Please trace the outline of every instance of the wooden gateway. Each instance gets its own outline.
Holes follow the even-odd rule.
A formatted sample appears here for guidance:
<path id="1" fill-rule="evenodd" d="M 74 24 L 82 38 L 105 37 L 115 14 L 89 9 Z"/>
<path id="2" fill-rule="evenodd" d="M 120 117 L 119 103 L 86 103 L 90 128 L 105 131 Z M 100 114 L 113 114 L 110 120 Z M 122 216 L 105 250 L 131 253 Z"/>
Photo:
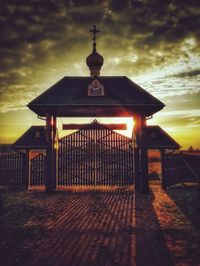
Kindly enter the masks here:
<path id="1" fill-rule="evenodd" d="M 143 193 L 147 193 L 149 189 L 148 176 L 147 141 L 146 119 L 151 116 L 163 108 L 164 104 L 143 89 L 128 78 L 124 76 L 100 76 L 100 70 L 103 64 L 104 59 L 96 50 L 96 33 L 98 32 L 95 26 L 91 31 L 93 34 L 93 52 L 87 57 L 86 62 L 90 71 L 90 77 L 64 77 L 54 85 L 28 104 L 28 107 L 39 116 L 46 118 L 47 142 L 47 179 L 46 188 L 49 193 L 56 189 L 56 181 L 58 177 L 58 155 L 56 149 L 57 136 L 56 132 L 57 128 L 57 117 L 132 117 L 135 123 L 133 131 L 134 153 L 133 162 L 130 164 L 133 169 L 134 166 L 135 187 Z M 108 158 L 102 149 L 98 151 L 103 154 L 98 154 L 101 158 L 105 157 L 102 171 L 98 173 L 98 182 L 103 182 L 101 178 L 105 179 Z M 69 162 L 71 157 L 63 149 L 62 153 L 66 156 L 65 160 Z M 102 139 L 95 139 L 102 145 Z M 90 144 L 91 156 L 94 152 Z M 77 158 L 79 158 L 79 150 L 77 149 Z M 80 160 L 76 159 L 79 165 L 81 166 Z M 96 128 L 93 132 L 97 132 Z M 94 145 L 94 149 L 98 147 Z M 89 178 L 86 174 L 85 178 Z"/>
<path id="2" fill-rule="evenodd" d="M 59 140 L 58 159 L 58 170 L 57 177 L 58 175 L 57 184 L 58 186 L 69 185 L 104 186 L 129 185 L 133 184 L 134 167 L 133 162 L 133 149 L 132 140 L 118 133 L 117 133 L 94 120 L 93 123 L 83 127 L 74 133 L 62 138 Z"/>

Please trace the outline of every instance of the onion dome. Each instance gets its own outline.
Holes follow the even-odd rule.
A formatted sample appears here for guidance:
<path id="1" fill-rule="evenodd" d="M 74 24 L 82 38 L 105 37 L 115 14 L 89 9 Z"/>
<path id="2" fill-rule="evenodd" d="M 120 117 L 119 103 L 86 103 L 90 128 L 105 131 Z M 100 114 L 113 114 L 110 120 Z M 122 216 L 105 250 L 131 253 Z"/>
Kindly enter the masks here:
<path id="1" fill-rule="evenodd" d="M 93 51 L 86 59 L 86 63 L 90 70 L 90 73 L 92 77 L 97 76 L 101 75 L 100 74 L 100 70 L 103 64 L 104 60 L 102 56 L 96 52 L 97 51 L 93 49 Z"/>
<path id="2" fill-rule="evenodd" d="M 97 30 L 95 24 L 92 30 L 89 31 L 92 32 L 94 36 L 93 37 L 93 50 L 91 54 L 86 58 L 86 63 L 90 70 L 90 73 L 91 77 L 98 76 L 100 75 L 100 70 L 103 64 L 104 60 L 102 56 L 98 53 L 97 54 L 96 47 L 96 33 L 100 32 L 101 31 Z"/>

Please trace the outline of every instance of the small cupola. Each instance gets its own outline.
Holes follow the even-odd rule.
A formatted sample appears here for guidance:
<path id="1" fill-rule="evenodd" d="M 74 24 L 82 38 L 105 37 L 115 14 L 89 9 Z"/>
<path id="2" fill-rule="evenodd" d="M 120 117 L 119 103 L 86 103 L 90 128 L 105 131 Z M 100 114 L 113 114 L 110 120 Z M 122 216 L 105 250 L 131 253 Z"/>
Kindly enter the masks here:
<path id="1" fill-rule="evenodd" d="M 103 57 L 99 54 L 97 53 L 96 48 L 96 34 L 100 32 L 100 31 L 96 29 L 96 25 L 94 25 L 93 29 L 90 30 L 91 33 L 93 33 L 93 50 L 91 54 L 86 58 L 86 63 L 90 70 L 90 73 L 91 77 L 99 76 L 100 74 L 100 70 L 104 62 L 104 61 Z"/>

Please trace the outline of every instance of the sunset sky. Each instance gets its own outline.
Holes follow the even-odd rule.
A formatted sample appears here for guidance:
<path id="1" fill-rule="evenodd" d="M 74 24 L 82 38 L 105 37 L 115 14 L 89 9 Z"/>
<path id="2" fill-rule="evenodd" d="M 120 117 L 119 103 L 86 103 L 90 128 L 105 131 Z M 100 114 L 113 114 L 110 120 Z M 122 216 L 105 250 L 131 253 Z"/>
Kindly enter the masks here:
<path id="1" fill-rule="evenodd" d="M 1 30 L 0 45 L 1 67 L 0 76 L 0 143 L 12 143 L 27 129 L 34 124 L 44 124 L 44 121 L 37 119 L 37 115 L 30 111 L 26 106 L 29 102 L 64 76 L 89 76 L 89 71 L 85 62 L 86 57 L 91 53 L 91 35 L 88 30 L 95 24 L 101 31 L 97 40 L 97 50 L 104 58 L 104 64 L 101 71 L 101 75 L 110 76 L 127 76 L 146 90 L 166 104 L 165 108 L 154 116 L 148 123 L 162 126 L 183 148 L 187 148 L 191 145 L 196 148 L 200 148 L 200 48 L 199 44 L 200 14 L 199 1 L 192 0 L 188 1 L 182 0 L 167 1 L 149 0 L 68 0 L 6 0 L 0 2 L 0 26 Z M 60 118 L 59 123 L 63 123 Z"/>

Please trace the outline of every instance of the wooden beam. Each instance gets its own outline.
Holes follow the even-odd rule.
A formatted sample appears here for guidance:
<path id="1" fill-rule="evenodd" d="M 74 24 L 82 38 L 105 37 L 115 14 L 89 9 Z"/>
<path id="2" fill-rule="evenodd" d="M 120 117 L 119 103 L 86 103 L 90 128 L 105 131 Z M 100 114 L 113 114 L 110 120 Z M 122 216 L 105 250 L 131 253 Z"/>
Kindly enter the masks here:
<path id="1" fill-rule="evenodd" d="M 89 126 L 92 124 L 63 124 L 63 128 L 61 129 L 66 130 L 78 130 L 83 128 L 87 126 Z M 127 124 L 122 123 L 120 124 L 100 124 L 101 126 L 105 126 L 105 127 L 110 129 L 113 130 L 127 130 Z"/>

